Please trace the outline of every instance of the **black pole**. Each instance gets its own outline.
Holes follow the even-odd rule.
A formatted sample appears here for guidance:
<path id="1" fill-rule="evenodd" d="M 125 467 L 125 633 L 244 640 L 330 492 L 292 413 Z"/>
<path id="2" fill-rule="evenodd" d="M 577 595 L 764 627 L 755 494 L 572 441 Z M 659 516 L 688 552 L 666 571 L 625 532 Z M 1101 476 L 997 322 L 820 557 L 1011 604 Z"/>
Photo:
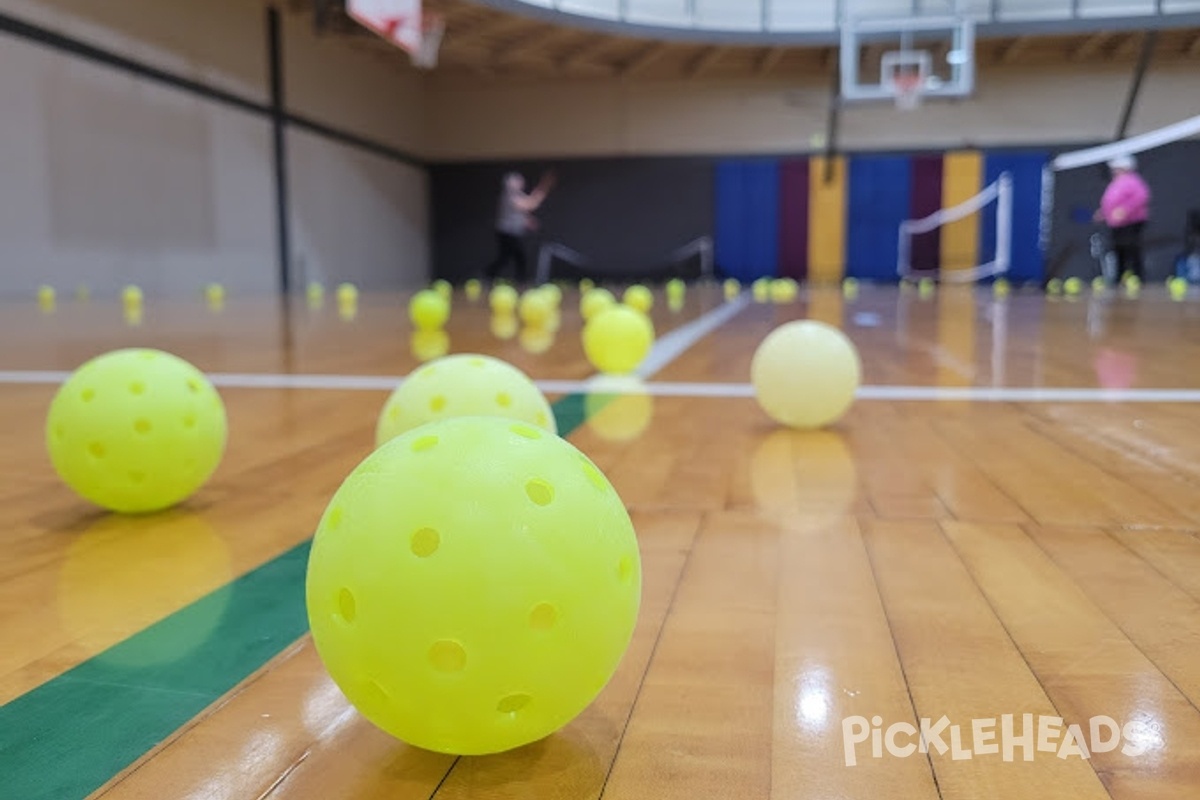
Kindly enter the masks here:
<path id="1" fill-rule="evenodd" d="M 1136 104 L 1157 43 L 1158 30 L 1147 31 L 1143 44 L 1130 89 L 1115 138 L 1116 142 L 1126 138 Z"/>
<path id="2" fill-rule="evenodd" d="M 289 190 L 287 165 L 286 124 L 282 54 L 282 31 L 281 18 L 277 7 L 267 7 L 266 18 L 268 43 L 271 119 L 273 138 L 274 172 L 276 197 L 277 235 L 279 285 L 280 293 L 287 297 L 291 289 L 291 252 Z"/>
<path id="3" fill-rule="evenodd" d="M 838 152 L 838 143 L 841 108 L 841 78 L 840 61 L 835 50 L 832 74 L 832 84 L 829 113 L 827 123 L 824 171 L 824 182 L 827 186 L 833 182 L 835 175 L 835 169 L 834 160 Z"/>

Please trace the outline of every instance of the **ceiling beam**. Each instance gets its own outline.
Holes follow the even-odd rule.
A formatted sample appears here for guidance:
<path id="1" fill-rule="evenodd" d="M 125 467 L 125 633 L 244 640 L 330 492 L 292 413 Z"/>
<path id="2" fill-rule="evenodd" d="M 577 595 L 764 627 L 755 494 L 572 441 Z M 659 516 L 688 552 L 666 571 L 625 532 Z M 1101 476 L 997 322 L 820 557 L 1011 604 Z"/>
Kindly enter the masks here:
<path id="1" fill-rule="evenodd" d="M 1030 37 L 1018 37 L 999 51 L 998 56 L 999 63 L 1010 64 L 1016 62 L 1027 50 L 1031 41 Z"/>
<path id="2" fill-rule="evenodd" d="M 772 47 L 765 50 L 756 62 L 755 73 L 759 76 L 766 76 L 778 65 L 787 51 L 781 47 Z"/>
<path id="3" fill-rule="evenodd" d="M 609 47 L 613 40 L 605 35 L 590 35 L 582 41 L 566 56 L 558 60 L 556 66 L 559 71 L 566 71 L 588 62 L 598 53 L 603 51 Z"/>
<path id="4" fill-rule="evenodd" d="M 1114 34 L 1104 32 L 1087 37 L 1072 53 L 1070 57 L 1072 61 L 1083 61 L 1096 55 L 1114 38 Z"/>
<path id="5" fill-rule="evenodd" d="M 495 14 L 484 17 L 479 21 L 473 24 L 466 24 L 459 30 L 456 26 L 455 37 L 476 39 L 495 35 L 510 29 L 519 29 L 529 24 L 528 20 L 503 14 Z"/>
<path id="6" fill-rule="evenodd" d="M 706 48 L 698 57 L 696 57 L 689 66 L 687 73 L 688 77 L 694 79 L 699 77 L 716 63 L 724 54 L 725 48 L 721 46 L 714 46 Z"/>
<path id="7" fill-rule="evenodd" d="M 1113 52 L 1114 55 L 1125 57 L 1130 57 L 1136 54 L 1139 50 L 1145 38 L 1145 35 L 1134 33 L 1123 37 L 1120 43 Z"/>
<path id="8" fill-rule="evenodd" d="M 620 68 L 620 76 L 625 77 L 631 77 L 640 72 L 665 55 L 668 50 L 667 46 L 661 42 L 655 42 L 642 50 Z"/>
<path id="9" fill-rule="evenodd" d="M 545 27 L 541 25 L 535 25 L 528 30 L 502 42 L 491 48 L 488 60 L 488 67 L 495 68 L 520 60 L 527 59 L 529 45 L 545 42 L 553 37 L 555 29 Z"/>

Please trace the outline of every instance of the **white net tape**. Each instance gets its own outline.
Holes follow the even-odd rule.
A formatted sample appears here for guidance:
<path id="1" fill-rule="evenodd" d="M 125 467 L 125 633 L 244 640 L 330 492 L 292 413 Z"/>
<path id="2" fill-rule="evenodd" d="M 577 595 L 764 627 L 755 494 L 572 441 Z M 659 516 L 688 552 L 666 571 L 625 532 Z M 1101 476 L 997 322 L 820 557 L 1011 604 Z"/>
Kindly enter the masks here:
<path id="1" fill-rule="evenodd" d="M 1134 155 L 1200 134 L 1200 115 L 1151 132 L 1114 143 L 1060 155 L 1053 161 L 1053 170 L 1060 171 L 1074 169 L 1108 163 L 1117 156 Z"/>
<path id="2" fill-rule="evenodd" d="M 538 284 L 549 282 L 552 277 L 552 268 L 554 260 L 560 260 L 577 267 L 584 267 L 588 262 L 587 258 L 580 253 L 565 245 L 557 242 L 543 243 L 539 251 L 536 278 Z"/>
<path id="3" fill-rule="evenodd" d="M 895 81 L 894 85 L 896 102 L 896 109 L 903 111 L 912 111 L 918 109 L 921 105 L 922 97 L 920 81 L 913 82 Z"/>
<path id="4" fill-rule="evenodd" d="M 922 219 L 901 222 L 899 233 L 898 274 L 902 279 L 938 275 L 943 282 L 974 282 L 1007 273 L 1010 267 L 1012 238 L 1012 177 L 1005 172 L 998 180 L 973 197 L 954 207 L 942 209 Z M 966 269 L 914 268 L 911 262 L 912 240 L 915 236 L 929 233 L 939 228 L 984 212 L 994 203 L 996 219 L 996 251 L 992 261 Z"/>

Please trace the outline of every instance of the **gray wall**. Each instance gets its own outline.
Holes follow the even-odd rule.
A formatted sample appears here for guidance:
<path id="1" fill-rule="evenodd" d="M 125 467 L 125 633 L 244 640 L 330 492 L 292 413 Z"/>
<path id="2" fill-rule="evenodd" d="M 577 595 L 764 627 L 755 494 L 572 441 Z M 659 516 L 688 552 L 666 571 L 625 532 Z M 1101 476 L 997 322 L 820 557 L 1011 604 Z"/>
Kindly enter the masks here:
<path id="1" fill-rule="evenodd" d="M 555 169 L 560 183 L 538 215 L 542 227 L 527 246 L 532 277 L 539 243 L 546 241 L 560 242 L 592 259 L 584 274 L 613 277 L 638 276 L 665 268 L 672 252 L 701 236 L 711 235 L 713 224 L 713 161 L 705 158 L 634 158 L 626 159 L 587 159 L 558 162 L 497 162 L 434 165 L 431 172 L 436 275 L 455 281 L 478 276 L 495 254 L 494 223 L 502 176 L 512 168 L 521 171 L 532 185 L 548 167 Z"/>
<path id="2" fill-rule="evenodd" d="M 113 296 L 127 283 L 138 283 L 150 296 L 192 295 L 208 281 L 221 281 L 238 293 L 272 293 L 278 285 L 275 198 L 267 68 L 265 6 L 256 0 L 160 3 L 155 0 L 0 0 L 0 14 L 199 84 L 235 94 L 252 105 L 243 108 L 58 49 L 48 43 L 0 32 L 0 283 L 0 296 L 29 298 L 43 282 L 66 292 L 83 283 L 99 296 Z M 426 281 L 429 267 L 425 171 L 379 153 L 418 150 L 423 129 L 421 79 L 399 59 L 381 60 L 352 50 L 342 41 L 316 38 L 303 17 L 288 17 L 285 26 L 285 78 L 290 113 L 380 146 L 374 153 L 336 138 L 291 127 L 289 134 L 294 259 L 291 269 L 298 279 L 354 280 L 369 288 L 400 288 Z"/>

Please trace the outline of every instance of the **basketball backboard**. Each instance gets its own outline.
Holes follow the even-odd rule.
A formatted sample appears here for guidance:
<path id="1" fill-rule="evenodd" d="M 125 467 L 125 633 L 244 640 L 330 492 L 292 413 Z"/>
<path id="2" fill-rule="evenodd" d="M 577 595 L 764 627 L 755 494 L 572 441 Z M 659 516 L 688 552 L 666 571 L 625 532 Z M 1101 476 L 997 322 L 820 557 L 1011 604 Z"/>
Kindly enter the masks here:
<path id="1" fill-rule="evenodd" d="M 429 13 L 424 10 L 422 0 L 346 0 L 346 12 L 354 20 L 377 35 L 409 53 L 414 65 L 423 69 L 431 69 L 436 65 L 438 53 L 445 30 L 445 19 L 439 15 Z"/>
<path id="2" fill-rule="evenodd" d="M 941 0 L 917 4 L 923 12 L 892 15 L 864 12 L 865 3 L 848 0 L 841 26 L 841 100 L 846 103 L 856 103 L 903 100 L 915 81 L 919 96 L 926 98 L 960 98 L 973 95 L 975 84 L 975 25 L 966 0 Z M 880 4 L 874 1 L 871 6 L 878 8 Z"/>

